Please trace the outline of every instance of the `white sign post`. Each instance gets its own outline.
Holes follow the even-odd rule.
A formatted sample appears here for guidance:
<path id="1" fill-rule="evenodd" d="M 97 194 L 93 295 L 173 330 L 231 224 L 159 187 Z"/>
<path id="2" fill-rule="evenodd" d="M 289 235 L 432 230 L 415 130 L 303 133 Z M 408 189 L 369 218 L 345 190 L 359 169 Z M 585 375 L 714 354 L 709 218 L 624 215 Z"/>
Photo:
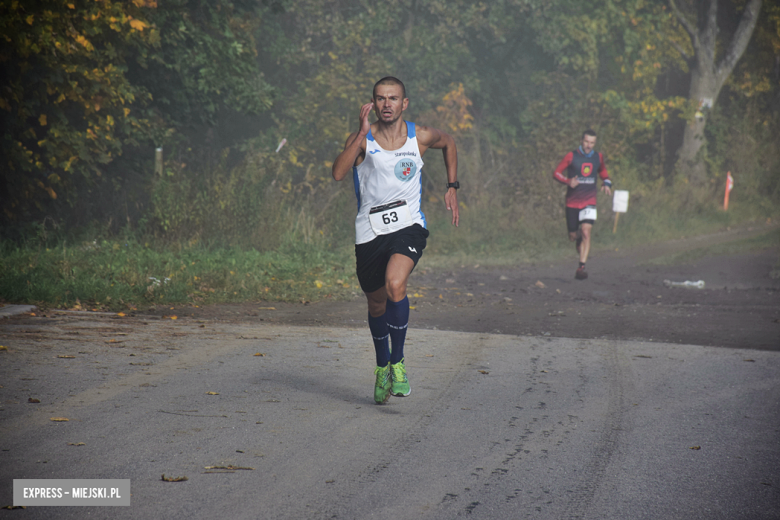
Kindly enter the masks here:
<path id="1" fill-rule="evenodd" d="M 617 226 L 620 213 L 624 213 L 627 212 L 629 195 L 629 192 L 625 190 L 615 190 L 613 196 L 613 212 L 615 212 L 615 220 L 613 228 L 613 234 L 616 233 Z"/>

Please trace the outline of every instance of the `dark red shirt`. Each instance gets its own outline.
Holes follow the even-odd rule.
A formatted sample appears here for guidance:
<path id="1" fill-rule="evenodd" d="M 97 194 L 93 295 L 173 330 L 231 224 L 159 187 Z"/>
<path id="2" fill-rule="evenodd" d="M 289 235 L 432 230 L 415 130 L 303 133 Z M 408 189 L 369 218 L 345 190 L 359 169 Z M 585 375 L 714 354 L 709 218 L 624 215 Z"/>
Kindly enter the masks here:
<path id="1" fill-rule="evenodd" d="M 557 167 L 553 175 L 554 179 L 568 186 L 569 180 L 574 177 L 578 177 L 579 185 L 575 188 L 567 187 L 566 206 L 581 209 L 591 205 L 596 205 L 598 191 L 596 173 L 604 181 L 609 179 L 603 156 L 600 152 L 591 151 L 589 155 L 584 154 L 578 149 L 567 154 Z"/>

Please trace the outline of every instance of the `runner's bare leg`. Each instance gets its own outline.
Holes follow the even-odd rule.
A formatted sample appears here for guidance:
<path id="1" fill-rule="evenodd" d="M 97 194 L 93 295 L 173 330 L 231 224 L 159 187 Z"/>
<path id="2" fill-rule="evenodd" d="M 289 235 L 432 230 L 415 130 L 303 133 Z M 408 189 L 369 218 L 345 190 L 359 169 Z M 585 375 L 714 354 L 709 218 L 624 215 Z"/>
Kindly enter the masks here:
<path id="1" fill-rule="evenodd" d="M 586 263 L 588 256 L 590 247 L 591 239 L 592 224 L 583 223 L 581 226 L 580 231 L 582 239 L 580 250 L 580 262 Z"/>

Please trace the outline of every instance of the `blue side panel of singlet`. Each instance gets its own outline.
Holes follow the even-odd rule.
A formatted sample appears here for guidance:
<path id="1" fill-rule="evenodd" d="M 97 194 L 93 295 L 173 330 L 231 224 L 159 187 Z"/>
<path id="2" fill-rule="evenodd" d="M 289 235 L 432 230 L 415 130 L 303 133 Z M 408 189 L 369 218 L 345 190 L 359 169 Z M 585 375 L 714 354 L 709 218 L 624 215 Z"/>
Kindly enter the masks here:
<path id="1" fill-rule="evenodd" d="M 420 182 L 420 208 L 419 212 L 421 217 L 423 221 L 423 227 L 427 229 L 427 221 L 424 214 L 422 210 L 422 171 L 421 169 Z"/>
<path id="2" fill-rule="evenodd" d="M 361 206 L 360 191 L 359 178 L 358 174 L 357 167 L 353 167 L 353 180 L 356 198 L 357 198 L 357 206 L 359 211 Z"/>
<path id="3" fill-rule="evenodd" d="M 427 221 L 423 212 L 422 211 L 422 170 L 420 173 L 420 208 L 419 212 L 421 217 L 423 221 L 423 227 L 427 228 Z M 416 125 L 412 122 L 406 121 L 407 127 L 407 137 L 410 139 L 416 137 Z M 418 147 L 419 150 L 419 144 Z"/>

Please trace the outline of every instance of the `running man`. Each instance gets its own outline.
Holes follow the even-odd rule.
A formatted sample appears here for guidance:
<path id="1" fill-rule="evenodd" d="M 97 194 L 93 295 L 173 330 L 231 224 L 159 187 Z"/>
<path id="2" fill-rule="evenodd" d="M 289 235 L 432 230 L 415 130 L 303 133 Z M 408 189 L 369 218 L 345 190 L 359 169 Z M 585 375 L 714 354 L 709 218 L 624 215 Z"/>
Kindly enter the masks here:
<path id="1" fill-rule="evenodd" d="M 557 167 L 553 175 L 555 180 L 568 186 L 566 197 L 566 217 L 569 239 L 576 242 L 576 248 L 579 255 L 579 266 L 575 273 L 575 278 L 581 280 L 588 279 L 588 274 L 585 268 L 590 248 L 592 227 L 596 219 L 597 189 L 595 171 L 602 180 L 601 190 L 610 196 L 612 183 L 608 174 L 602 153 L 593 151 L 597 138 L 595 131 L 588 129 L 583 133 L 580 147 L 576 150 L 567 154 Z"/>
<path id="2" fill-rule="evenodd" d="M 408 396 L 411 391 L 405 368 L 404 347 L 409 315 L 409 301 L 406 294 L 408 278 L 422 255 L 429 234 L 421 207 L 423 155 L 429 148 L 442 149 L 448 178 L 445 200 L 446 208 L 452 211 L 452 225 L 459 224 L 457 165 L 457 150 L 453 137 L 439 130 L 405 121 L 402 116 L 409 103 L 403 83 L 395 77 L 386 77 L 375 83 L 372 101 L 362 106 L 359 114 L 360 130 L 348 137 L 344 149 L 333 162 L 332 174 L 335 181 L 341 181 L 352 171 L 358 206 L 356 221 L 356 267 L 359 283 L 367 298 L 369 327 L 372 335 L 376 353 L 374 401 L 379 404 L 386 402 L 390 395 Z M 368 116 L 373 108 L 378 121 L 369 124 Z"/>

